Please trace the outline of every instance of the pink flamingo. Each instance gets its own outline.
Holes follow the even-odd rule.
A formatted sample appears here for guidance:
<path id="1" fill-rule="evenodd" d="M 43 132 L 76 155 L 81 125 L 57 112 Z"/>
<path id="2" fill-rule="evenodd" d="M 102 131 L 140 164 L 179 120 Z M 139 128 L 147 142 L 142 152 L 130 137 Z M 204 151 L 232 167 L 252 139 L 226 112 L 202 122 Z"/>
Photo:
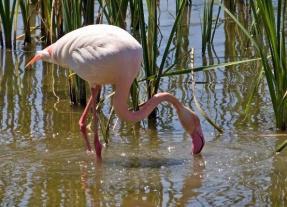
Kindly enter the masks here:
<path id="1" fill-rule="evenodd" d="M 88 101 L 83 113 L 79 121 L 80 129 L 83 135 L 87 150 L 91 151 L 91 147 L 87 136 L 86 125 L 86 121 L 89 110 L 93 108 L 93 114 L 96 126 L 95 128 L 94 143 L 97 156 L 101 157 L 102 146 L 99 140 L 98 133 L 97 116 L 95 108 L 97 103 L 96 98 L 100 92 L 101 85 L 106 84 L 113 84 L 115 87 L 115 93 L 113 99 L 113 104 L 116 114 L 122 119 L 128 121 L 136 122 L 141 120 L 148 116 L 160 102 L 166 101 L 172 104 L 178 113 L 179 119 L 183 127 L 192 136 L 192 151 L 194 155 L 200 153 L 205 143 L 199 119 L 192 110 L 186 107 L 172 95 L 165 92 L 156 94 L 141 107 L 139 111 L 129 111 L 127 102 L 131 85 L 133 81 L 139 73 L 142 59 L 142 48 L 138 41 L 126 31 L 115 26 L 101 24 L 97 25 L 92 25 L 80 28 L 65 35 L 53 44 L 38 52 L 26 66 L 33 65 L 36 61 L 41 60 L 57 64 L 64 67 L 70 68 L 82 78 L 88 82 L 91 88 L 91 96 Z"/>

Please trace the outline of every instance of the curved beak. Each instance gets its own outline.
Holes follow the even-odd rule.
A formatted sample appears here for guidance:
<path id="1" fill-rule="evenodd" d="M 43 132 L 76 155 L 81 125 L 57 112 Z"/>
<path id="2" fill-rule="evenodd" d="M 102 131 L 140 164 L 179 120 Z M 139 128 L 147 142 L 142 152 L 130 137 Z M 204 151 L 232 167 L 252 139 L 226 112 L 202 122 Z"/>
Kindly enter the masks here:
<path id="1" fill-rule="evenodd" d="M 25 69 L 30 66 L 31 66 L 36 62 L 42 59 L 42 54 L 37 54 L 26 64 Z"/>
<path id="2" fill-rule="evenodd" d="M 205 143 L 205 141 L 204 136 L 202 132 L 201 126 L 197 126 L 197 127 L 191 135 L 192 139 L 192 153 L 195 154 L 199 154 L 203 148 Z"/>

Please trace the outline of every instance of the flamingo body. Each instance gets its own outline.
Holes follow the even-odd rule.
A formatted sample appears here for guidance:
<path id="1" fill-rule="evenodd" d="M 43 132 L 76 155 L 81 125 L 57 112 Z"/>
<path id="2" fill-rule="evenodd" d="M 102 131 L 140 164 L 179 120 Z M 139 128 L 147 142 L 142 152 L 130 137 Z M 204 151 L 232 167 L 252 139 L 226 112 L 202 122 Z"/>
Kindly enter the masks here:
<path id="1" fill-rule="evenodd" d="M 115 26 L 107 25 L 90 25 L 73 31 L 65 35 L 57 41 L 43 50 L 38 52 L 34 57 L 26 66 L 26 67 L 41 59 L 50 62 L 66 67 L 70 68 L 90 84 L 91 90 L 91 96 L 79 122 L 81 131 L 83 134 L 86 144 L 88 150 L 91 150 L 86 131 L 86 120 L 89 109 L 93 108 L 95 124 L 95 135 L 94 142 L 97 155 L 101 158 L 101 145 L 98 138 L 97 126 L 98 122 L 96 112 L 96 98 L 100 92 L 101 85 L 106 84 L 113 84 L 115 87 L 115 94 L 113 98 L 113 106 L 118 116 L 124 120 L 136 122 L 143 119 L 149 115 L 160 102 L 166 101 L 172 104 L 178 113 L 180 122 L 184 128 L 192 137 L 192 150 L 194 154 L 200 153 L 204 145 L 204 139 L 199 119 L 195 113 L 178 101 L 175 97 L 168 93 L 158 93 L 140 107 L 140 110 L 135 112 L 129 111 L 127 102 L 131 85 L 139 72 L 142 59 L 142 48 L 138 41 L 126 31 Z"/>
<path id="2" fill-rule="evenodd" d="M 78 29 L 65 35 L 52 45 L 53 49 L 51 55 L 54 62 L 64 67 L 72 68 L 80 77 L 88 81 L 91 86 L 97 84 L 101 85 L 104 84 L 115 84 L 122 80 L 122 76 L 127 76 L 133 80 L 139 72 L 142 55 L 142 47 L 128 32 L 118 27 L 104 24 L 97 24 L 84 27 Z"/>

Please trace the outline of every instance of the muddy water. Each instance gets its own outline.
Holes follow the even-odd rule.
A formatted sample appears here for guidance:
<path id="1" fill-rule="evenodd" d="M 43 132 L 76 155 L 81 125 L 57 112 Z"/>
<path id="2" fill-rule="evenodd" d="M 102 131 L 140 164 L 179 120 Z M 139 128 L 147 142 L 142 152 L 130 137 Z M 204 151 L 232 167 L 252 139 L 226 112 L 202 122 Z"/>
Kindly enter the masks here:
<path id="1" fill-rule="evenodd" d="M 87 154 L 84 150 L 82 139 L 78 125 L 78 120 L 83 108 L 69 106 L 68 93 L 67 71 L 49 64 L 37 63 L 33 70 L 24 71 L 24 63 L 33 53 L 18 50 L 14 52 L 1 50 L 0 91 L 0 206 L 246 206 L 286 206 L 287 182 L 287 149 L 278 155 L 274 153 L 275 147 L 287 138 L 287 133 L 276 131 L 272 109 L 265 82 L 261 86 L 252 103 L 249 116 L 245 117 L 243 112 L 250 89 L 257 75 L 258 67 L 256 63 L 228 68 L 220 68 L 215 72 L 200 73 L 196 75 L 196 80 L 209 83 L 196 85 L 196 95 L 202 107 L 225 131 L 221 134 L 217 132 L 200 116 L 206 139 L 206 146 L 200 156 L 191 156 L 191 140 L 181 127 L 175 112 L 169 105 L 163 104 L 158 109 L 158 118 L 154 127 L 148 127 L 147 120 L 135 125 L 113 119 L 111 126 L 109 143 L 103 150 L 103 161 L 96 160 L 94 154 Z M 197 39 L 200 34 L 199 15 L 202 4 L 196 2 L 193 7 L 190 35 L 190 46 L 195 48 L 195 64 L 199 65 L 214 61 L 231 61 L 235 56 L 245 57 L 249 52 L 240 48 L 245 46 L 239 44 L 240 34 L 232 35 L 237 28 L 230 24 L 224 24 L 218 30 L 215 44 L 217 53 L 204 58 L 200 56 L 200 43 Z M 190 87 L 190 75 L 162 80 L 161 89 L 172 93 L 188 106 L 195 108 Z M 102 110 L 102 117 L 108 114 L 110 107 L 108 99 Z M 163 5 L 162 18 L 169 13 Z M 102 94 L 108 94 L 111 88 L 107 86 Z M 169 5 L 165 5 L 169 9 L 174 9 Z M 236 50 L 231 46 L 237 44 Z M 89 136 L 92 140 L 92 129 Z M 162 32 L 168 29 L 164 26 Z"/>

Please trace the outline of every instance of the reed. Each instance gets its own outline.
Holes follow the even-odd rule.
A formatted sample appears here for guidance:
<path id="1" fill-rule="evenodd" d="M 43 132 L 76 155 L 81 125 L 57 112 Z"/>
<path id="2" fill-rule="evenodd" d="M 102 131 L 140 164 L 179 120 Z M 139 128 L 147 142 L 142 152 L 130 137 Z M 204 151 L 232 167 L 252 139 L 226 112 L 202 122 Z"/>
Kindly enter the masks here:
<path id="1" fill-rule="evenodd" d="M 203 56 L 206 52 L 207 47 L 210 51 L 210 47 L 212 46 L 215 33 L 218 24 L 219 16 L 221 11 L 221 7 L 219 5 L 217 13 L 215 20 L 214 17 L 213 18 L 215 8 L 215 4 L 214 0 L 204 0 L 203 15 L 201 24 L 202 34 L 202 54 Z"/>
<path id="2" fill-rule="evenodd" d="M 190 2 L 186 1 L 186 3 L 185 7 L 183 11 L 182 17 L 177 26 L 176 32 L 175 37 L 176 35 L 175 42 L 175 64 L 178 69 L 182 68 L 186 68 L 189 66 L 188 63 L 190 61 L 190 57 L 189 52 L 190 54 L 189 41 L 189 36 L 190 22 L 192 5 Z M 178 12 L 180 4 L 180 0 L 177 0 L 176 5 L 176 9 Z"/>
<path id="3" fill-rule="evenodd" d="M 174 37 L 176 33 L 177 26 L 180 21 L 182 17 L 183 11 L 184 11 L 187 0 L 180 0 L 179 8 L 176 15 L 175 20 L 174 22 L 168 38 L 167 44 L 163 52 L 162 58 L 160 62 L 159 68 L 158 68 L 154 82 L 154 88 L 153 95 L 157 93 L 159 88 L 159 86 L 162 76 L 162 74 L 166 72 L 165 69 L 165 64 L 169 54 L 171 45 Z"/>
<path id="4" fill-rule="evenodd" d="M 1 18 L 0 19 L 0 44 L 2 48 L 4 47 L 3 36 L 2 37 L 3 33 L 2 30 L 2 25 L 1 27 L 2 23 Z"/>
<path id="5" fill-rule="evenodd" d="M 140 27 L 139 20 L 140 19 L 139 14 L 139 3 L 138 5 L 137 0 L 131 0 L 129 1 L 131 16 L 131 28 L 135 34 L 135 32 L 139 32 Z"/>
<path id="6" fill-rule="evenodd" d="M 287 91 L 287 68 L 285 36 L 285 30 L 286 6 L 287 0 L 278 0 L 277 5 L 273 5 L 272 0 L 257 0 L 251 3 L 255 24 L 255 30 L 256 36 L 255 36 L 257 43 L 257 49 L 262 59 L 262 63 L 268 85 L 273 107 L 275 113 L 276 123 L 277 127 L 285 131 L 287 127 L 287 101 L 286 97 Z M 266 39 L 266 44 L 262 45 L 260 40 L 256 37 L 260 37 L 260 35 L 265 35 Z M 266 49 L 267 47 L 270 54 L 270 60 L 266 54 Z M 277 15 L 274 10 L 269 8 L 277 8 Z M 263 30 L 261 29 L 263 26 Z"/>
<path id="7" fill-rule="evenodd" d="M 159 55 L 158 50 L 158 37 L 159 33 L 158 26 L 158 8 L 157 1 L 147 0 L 148 20 L 148 23 L 145 22 L 145 17 L 143 3 L 142 1 L 138 1 L 137 7 L 139 10 L 139 24 L 140 28 L 139 31 L 142 45 L 143 49 L 143 67 L 145 76 L 146 88 L 148 99 L 155 95 L 158 92 L 160 80 L 165 66 L 166 60 L 169 54 L 171 45 L 176 33 L 177 29 L 179 29 L 178 24 L 180 20 L 187 1 L 185 0 L 179 0 L 180 4 L 179 8 L 177 11 L 175 21 L 171 30 L 169 34 L 168 39 L 166 46 L 162 55 L 162 59 L 158 60 Z M 154 112 L 150 114 L 149 119 L 154 119 L 156 114 L 154 110 Z M 159 67 L 156 63 L 160 62 Z"/>
<path id="8" fill-rule="evenodd" d="M 44 39 L 45 44 L 48 45 L 52 43 L 53 41 L 51 37 L 52 35 L 51 31 L 50 31 L 52 23 L 51 21 L 52 5 L 52 0 L 42 0 L 40 3 L 41 10 L 40 8 L 41 16 L 41 33 L 42 39 Z"/>
<path id="9" fill-rule="evenodd" d="M 7 0 L 1 0 L 0 5 L 0 14 L 2 25 L 2 30 L 4 33 L 5 47 L 8 48 L 12 48 L 12 39 L 13 21 L 15 13 L 15 9 L 17 0 L 11 0 L 13 1 Z M 4 47 L 4 44 L 3 45 Z"/>
<path id="10" fill-rule="evenodd" d="M 110 0 L 99 0 L 99 3 L 109 24 L 117 25 L 118 26 L 122 28 L 126 28 L 126 16 L 128 8 L 128 5 L 130 0 L 116 0 L 118 1 Z"/>
<path id="11" fill-rule="evenodd" d="M 31 2 L 32 4 L 38 12 L 41 20 L 41 26 L 40 24 L 41 30 L 41 40 L 44 44 L 45 45 L 49 45 L 54 42 L 63 35 L 62 14 L 62 1 L 58 0 L 43 0 L 39 1 Z"/>
<path id="12" fill-rule="evenodd" d="M 31 18 L 30 11 L 30 1 L 28 0 L 19 0 L 20 7 L 21 9 L 22 17 L 24 28 L 25 33 L 24 44 L 27 43 L 31 43 L 31 39 L 30 24 L 30 16 Z"/>
<path id="13" fill-rule="evenodd" d="M 212 25 L 213 21 L 213 10 L 214 0 L 204 0 L 204 7 L 202 21 L 202 55 L 205 54 L 205 53 L 207 46 L 211 44 Z"/>
<path id="14" fill-rule="evenodd" d="M 157 66 L 156 61 L 157 63 L 158 49 L 158 42 L 157 38 L 158 34 L 158 22 L 157 5 L 157 1 L 151 0 L 147 0 L 148 16 L 147 38 L 146 42 L 147 46 L 146 45 L 147 51 L 146 51 L 148 58 L 148 74 L 156 74 L 157 70 Z M 152 82 L 151 83 L 147 83 L 147 88 L 148 98 L 150 98 L 155 94 L 154 90 L 154 86 Z"/>
<path id="15" fill-rule="evenodd" d="M 93 0 L 82 0 L 83 21 L 83 25 L 89 25 L 94 23 L 94 7 L 95 1 Z"/>
<path id="16" fill-rule="evenodd" d="M 76 29 L 82 26 L 82 5 L 80 0 L 63 0 L 62 3 L 63 24 L 64 28 L 64 33 L 67 33 Z M 78 103 L 83 106 L 86 105 L 86 84 L 84 80 L 82 79 L 77 75 L 73 75 L 69 77 L 70 99 L 72 104 L 78 104 Z"/>
<path id="17" fill-rule="evenodd" d="M 286 17 L 286 8 L 287 0 L 278 0 L 277 4 L 270 0 L 257 0 L 255 1 L 251 1 L 252 14 L 254 23 L 253 22 L 252 34 L 234 17 L 228 9 L 224 8 L 225 12 L 237 23 L 244 33 L 248 36 L 262 60 L 262 68 L 267 82 L 275 116 L 276 124 L 277 127 L 282 130 L 286 130 L 287 126 L 287 80 L 287 70 L 285 29 Z M 273 11 L 277 8 L 276 12 Z"/>

